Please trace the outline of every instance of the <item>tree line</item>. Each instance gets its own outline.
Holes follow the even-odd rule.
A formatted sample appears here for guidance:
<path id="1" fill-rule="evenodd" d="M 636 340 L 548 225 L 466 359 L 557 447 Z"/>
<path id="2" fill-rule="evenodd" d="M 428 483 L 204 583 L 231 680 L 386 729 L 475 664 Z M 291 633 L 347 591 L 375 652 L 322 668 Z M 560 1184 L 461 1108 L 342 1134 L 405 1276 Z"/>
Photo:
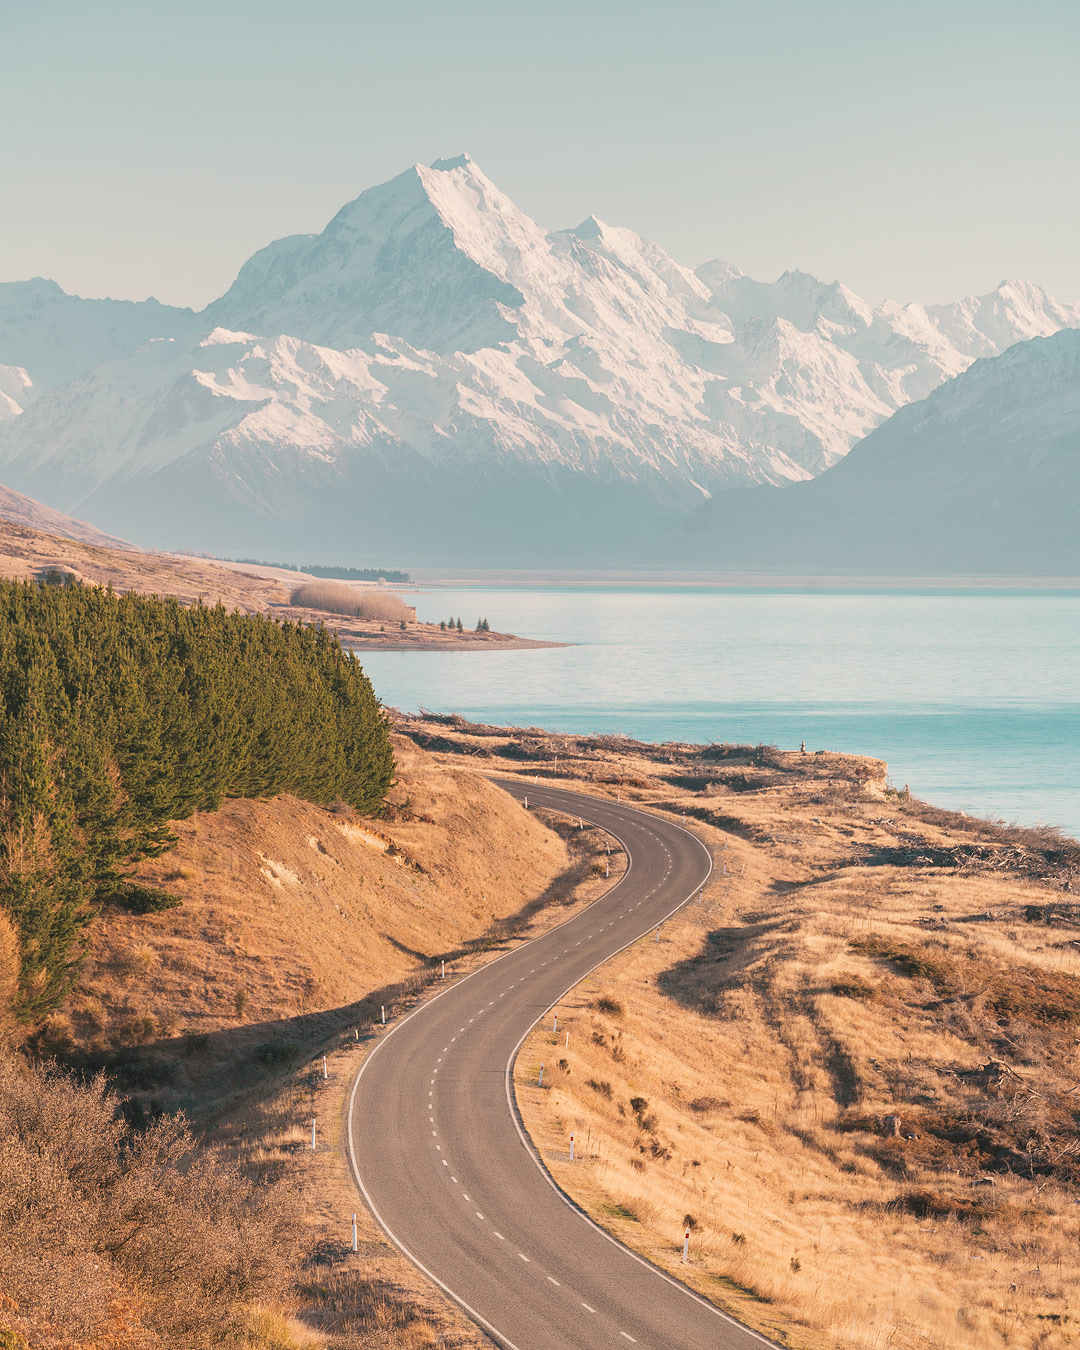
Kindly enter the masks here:
<path id="1" fill-rule="evenodd" d="M 138 909 L 161 907 L 127 878 L 141 860 L 166 852 L 176 841 L 168 822 L 217 808 L 226 797 L 260 798 L 286 792 L 323 804 L 341 799 L 365 814 L 378 812 L 394 775 L 388 725 L 366 675 L 327 630 L 177 601 L 80 586 L 51 586 L 0 580 L 0 907 L 10 918 L 20 938 L 19 1015 L 33 1021 L 58 1004 L 74 982 L 89 925 L 103 904 L 118 900 Z"/>
<path id="2" fill-rule="evenodd" d="M 376 582 L 380 580 L 395 584 L 409 584 L 411 580 L 409 572 L 393 569 L 359 568 L 341 566 L 306 564 L 302 566 L 293 563 L 268 561 L 251 558 L 225 560 L 245 564 L 263 566 L 298 572 L 321 578 L 342 580 Z"/>

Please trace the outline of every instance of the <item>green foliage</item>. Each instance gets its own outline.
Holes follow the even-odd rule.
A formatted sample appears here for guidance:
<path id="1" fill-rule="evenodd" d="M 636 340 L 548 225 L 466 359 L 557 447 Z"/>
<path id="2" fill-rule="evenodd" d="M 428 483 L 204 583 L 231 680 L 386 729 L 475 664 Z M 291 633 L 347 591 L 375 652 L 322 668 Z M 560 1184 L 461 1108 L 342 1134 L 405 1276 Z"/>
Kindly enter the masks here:
<path id="1" fill-rule="evenodd" d="M 128 882 L 120 886 L 114 894 L 107 898 L 137 914 L 158 913 L 181 905 L 181 899 L 155 887 L 138 883 Z"/>
<path id="2" fill-rule="evenodd" d="M 342 580 L 375 582 L 381 579 L 392 584 L 409 584 L 411 580 L 409 572 L 389 569 L 360 568 L 306 564 L 302 566 L 284 562 L 271 562 L 250 558 L 230 559 L 238 563 L 270 567 L 303 573 L 317 577 Z"/>
<path id="3" fill-rule="evenodd" d="M 326 805 L 340 799 L 366 815 L 378 811 L 394 774 L 387 724 L 367 677 L 328 631 L 214 608 L 73 585 L 61 588 L 0 580 L 0 908 L 11 917 L 21 940 L 20 1014 L 37 1019 L 58 1003 L 74 982 L 89 923 L 102 904 L 114 898 L 143 913 L 168 906 L 170 898 L 124 880 L 143 859 L 160 855 L 176 841 L 168 823 L 219 807 L 224 797 L 267 797 L 286 792 Z"/>

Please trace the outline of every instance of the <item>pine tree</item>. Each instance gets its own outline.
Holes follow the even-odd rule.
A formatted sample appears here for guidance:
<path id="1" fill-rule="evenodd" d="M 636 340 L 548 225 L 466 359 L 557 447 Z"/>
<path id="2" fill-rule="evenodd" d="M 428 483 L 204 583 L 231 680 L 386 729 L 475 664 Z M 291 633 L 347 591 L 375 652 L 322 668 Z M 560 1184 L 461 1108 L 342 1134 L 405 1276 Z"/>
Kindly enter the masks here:
<path id="1" fill-rule="evenodd" d="M 11 917 L 21 940 L 21 1013 L 34 1019 L 55 1006 L 74 982 L 88 926 L 100 906 L 128 892 L 127 878 L 141 860 L 163 853 L 175 842 L 170 823 L 219 806 L 226 796 L 263 797 L 286 791 L 325 804 L 340 796 L 366 814 L 379 811 L 395 774 L 388 724 L 362 668 L 327 630 L 167 600 L 75 586 L 48 587 L 0 580 L 0 908 Z"/>

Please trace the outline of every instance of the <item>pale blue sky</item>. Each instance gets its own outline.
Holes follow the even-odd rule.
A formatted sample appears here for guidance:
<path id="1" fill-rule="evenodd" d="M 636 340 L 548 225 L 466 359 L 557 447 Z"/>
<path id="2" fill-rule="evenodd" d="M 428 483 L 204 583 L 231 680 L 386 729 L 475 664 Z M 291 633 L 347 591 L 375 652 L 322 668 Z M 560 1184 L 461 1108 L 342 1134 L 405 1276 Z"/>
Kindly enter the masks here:
<path id="1" fill-rule="evenodd" d="M 637 0 L 469 0 L 383 4 L 338 0 L 39 0 L 0 4 L 0 125 L 5 127 L 0 218 L 0 281 L 45 274 L 78 294 L 160 299 L 199 307 L 221 292 L 254 249 L 283 234 L 319 230 L 344 202 L 409 165 L 466 150 L 523 209 L 551 229 L 574 225 L 591 212 L 652 237 L 683 264 L 721 255 L 763 280 L 798 266 L 829 280 L 838 277 L 868 298 L 939 301 L 990 288 L 1007 275 L 1037 280 L 1062 299 L 1080 300 L 1080 70 L 1080 4 L 1075 0 L 762 1 Z"/>

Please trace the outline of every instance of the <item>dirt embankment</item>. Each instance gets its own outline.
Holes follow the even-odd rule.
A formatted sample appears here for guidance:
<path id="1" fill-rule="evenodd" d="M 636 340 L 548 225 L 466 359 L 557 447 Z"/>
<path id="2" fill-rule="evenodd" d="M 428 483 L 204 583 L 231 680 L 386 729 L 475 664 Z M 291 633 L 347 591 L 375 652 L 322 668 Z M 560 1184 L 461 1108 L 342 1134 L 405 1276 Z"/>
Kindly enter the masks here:
<path id="1" fill-rule="evenodd" d="M 369 820 L 287 797 L 266 802 L 228 800 L 220 811 L 177 824 L 178 846 L 139 869 L 138 878 L 180 899 L 180 907 L 145 916 L 110 907 L 96 920 L 76 991 L 47 1025 L 40 1040 L 47 1048 L 139 1063 L 145 1081 L 167 1045 L 190 1052 L 161 1067 L 162 1081 L 151 1097 L 158 1106 L 190 1105 L 214 1092 L 211 1066 L 220 1059 L 224 1087 L 237 1084 L 237 1059 L 274 1060 L 330 1034 L 334 1025 L 364 1025 L 400 992 L 444 958 L 452 967 L 479 942 L 494 941 L 533 912 L 537 896 L 552 898 L 572 865 L 566 845 L 558 835 L 466 767 L 439 767 L 409 740 L 397 737 L 397 780 L 385 818 Z"/>
<path id="2" fill-rule="evenodd" d="M 455 718 L 409 719 L 404 728 L 448 763 L 453 755 L 614 795 L 685 820 L 712 847 L 717 869 L 703 899 L 597 973 L 560 1012 L 560 1053 L 548 1028 L 538 1027 L 519 1058 L 517 1092 L 524 1118 L 557 1182 L 611 1231 L 781 1343 L 816 1350 L 993 1350 L 1019 1346 L 1063 1350 L 1079 1335 L 1080 1093 L 1080 845 L 1049 830 L 1016 830 L 933 808 L 889 789 L 881 762 L 735 746 L 643 746 L 615 738 L 578 738 L 473 726 Z M 534 1068 L 541 1060 L 558 1066 L 539 1091 Z M 680 1263 L 686 1226 L 691 1232 L 690 1265 Z M 569 1132 L 576 1134 L 577 1161 L 568 1160 Z"/>

